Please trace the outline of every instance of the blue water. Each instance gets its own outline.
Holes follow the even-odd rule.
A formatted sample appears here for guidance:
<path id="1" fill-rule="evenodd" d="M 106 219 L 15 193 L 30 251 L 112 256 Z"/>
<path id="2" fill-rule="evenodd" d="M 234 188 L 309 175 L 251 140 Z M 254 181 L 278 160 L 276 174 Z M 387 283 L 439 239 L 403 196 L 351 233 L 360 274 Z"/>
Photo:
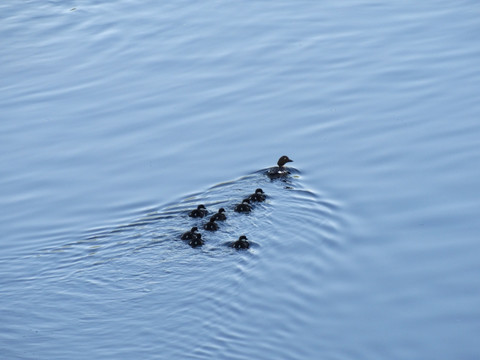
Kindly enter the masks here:
<path id="1" fill-rule="evenodd" d="M 480 199 L 480 79 L 479 4 L 472 1 L 217 2 L 87 2 L 1 2 L 0 6 L 0 356 L 5 359 L 469 359 L 479 359 L 480 304 Z M 205 246 L 193 249 L 178 239 L 181 233 L 203 222 L 186 216 L 200 202 L 213 212 L 224 205 L 228 218 L 217 233 L 205 234 Z M 263 187 L 269 198 L 248 215 L 233 213 L 233 205 L 258 187 Z M 285 181 L 270 181 L 262 172 L 285 154 L 293 159 L 291 174 Z M 248 251 L 237 251 L 224 244 L 245 233 L 253 245 Z"/>

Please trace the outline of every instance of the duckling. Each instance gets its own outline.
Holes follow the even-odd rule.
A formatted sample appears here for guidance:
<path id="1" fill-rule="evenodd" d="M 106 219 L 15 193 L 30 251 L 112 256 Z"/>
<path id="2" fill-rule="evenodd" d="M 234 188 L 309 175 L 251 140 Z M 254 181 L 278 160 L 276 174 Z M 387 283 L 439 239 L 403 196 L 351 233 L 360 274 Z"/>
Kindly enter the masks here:
<path id="1" fill-rule="evenodd" d="M 227 218 L 225 214 L 224 215 L 225 210 L 224 208 L 220 208 L 217 213 L 212 216 L 212 218 L 216 221 L 225 221 Z"/>
<path id="2" fill-rule="evenodd" d="M 201 218 L 205 217 L 208 213 L 208 212 L 203 204 L 201 204 L 197 206 L 197 209 L 192 210 L 189 214 L 190 217 L 197 218 Z"/>
<path id="3" fill-rule="evenodd" d="M 234 210 L 236 212 L 247 213 L 251 212 L 252 209 L 250 205 L 250 201 L 248 199 L 244 199 L 241 204 L 237 204 Z"/>
<path id="4" fill-rule="evenodd" d="M 248 198 L 250 201 L 257 202 L 261 202 L 265 201 L 266 197 L 266 196 L 261 188 L 258 188 L 254 191 L 256 192 L 248 197 Z"/>
<path id="5" fill-rule="evenodd" d="M 241 235 L 237 241 L 231 243 L 230 246 L 236 249 L 248 249 L 250 245 L 248 241 L 247 242 L 247 238 L 245 235 Z"/>
<path id="6" fill-rule="evenodd" d="M 199 233 L 197 233 L 195 238 L 194 238 L 189 241 L 189 245 L 193 248 L 198 247 L 203 245 L 204 243 L 203 239 L 201 238 L 201 234 Z"/>
<path id="7" fill-rule="evenodd" d="M 195 232 L 199 229 L 196 227 L 192 227 L 190 231 L 185 232 L 181 237 L 182 240 L 190 240 L 195 238 L 198 234 Z"/>
<path id="8" fill-rule="evenodd" d="M 210 231 L 214 231 L 218 230 L 218 226 L 215 222 L 214 216 L 212 216 L 209 221 L 204 225 L 204 229 Z"/>

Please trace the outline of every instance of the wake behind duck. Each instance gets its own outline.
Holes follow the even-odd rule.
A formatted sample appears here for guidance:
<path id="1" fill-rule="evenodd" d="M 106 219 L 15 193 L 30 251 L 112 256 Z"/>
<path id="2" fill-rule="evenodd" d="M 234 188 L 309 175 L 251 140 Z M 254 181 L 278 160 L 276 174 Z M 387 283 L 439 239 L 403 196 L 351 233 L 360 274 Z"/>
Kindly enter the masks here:
<path id="1" fill-rule="evenodd" d="M 259 203 L 264 202 L 267 198 L 267 196 L 261 188 L 257 188 L 254 193 L 247 196 L 238 204 L 232 208 L 233 211 L 239 213 L 249 214 L 253 211 L 255 206 L 254 203 Z M 285 165 L 289 162 L 294 162 L 288 156 L 284 155 L 279 158 L 276 167 L 269 168 L 264 174 L 272 180 L 277 179 L 284 179 L 289 176 L 290 172 Z M 222 207 L 208 221 L 198 226 L 208 231 L 216 231 L 222 228 L 215 221 L 221 221 L 225 224 L 222 224 L 223 227 L 228 226 L 226 210 Z M 186 233 L 188 237 L 188 244 L 193 247 L 200 247 L 205 243 L 203 239 L 201 239 L 201 234 L 196 232 L 199 229 L 195 226 L 188 233 L 188 231 L 181 236 L 182 240 L 187 240 Z M 200 204 L 194 209 L 189 212 L 189 217 L 194 218 L 204 218 L 208 213 L 208 211 L 204 205 Z M 248 249 L 250 245 L 245 235 L 241 235 L 238 240 L 229 243 L 228 245 L 236 249 Z"/>

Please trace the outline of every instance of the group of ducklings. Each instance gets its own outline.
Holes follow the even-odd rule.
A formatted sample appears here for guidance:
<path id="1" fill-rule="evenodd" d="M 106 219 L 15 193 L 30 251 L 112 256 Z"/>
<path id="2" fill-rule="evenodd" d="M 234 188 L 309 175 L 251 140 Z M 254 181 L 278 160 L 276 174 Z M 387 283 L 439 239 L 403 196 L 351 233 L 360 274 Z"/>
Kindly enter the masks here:
<path id="1" fill-rule="evenodd" d="M 244 213 L 248 213 L 252 211 L 252 207 L 251 203 L 256 202 L 265 202 L 266 196 L 262 189 L 258 188 L 255 192 L 243 200 L 242 203 L 236 205 L 234 209 L 235 212 Z M 290 172 L 285 168 L 285 164 L 289 162 L 294 162 L 286 155 L 280 157 L 277 163 L 278 166 L 268 169 L 266 174 L 271 180 L 286 177 Z M 198 247 L 204 244 L 201 234 L 197 232 L 199 230 L 195 225 L 191 230 L 184 233 L 181 237 L 182 240 L 188 240 L 191 247 Z M 216 231 L 218 228 L 216 221 L 224 221 L 227 219 L 224 208 L 220 208 L 217 213 L 212 216 L 208 222 L 203 225 L 203 228 L 208 231 Z M 248 249 L 250 245 L 246 236 L 242 234 L 238 239 L 228 245 L 236 249 Z M 207 216 L 208 212 L 204 205 L 202 204 L 190 212 L 189 216 L 193 218 L 202 218 Z"/>
<path id="2" fill-rule="evenodd" d="M 234 209 L 235 212 L 244 213 L 248 213 L 252 211 L 252 207 L 251 203 L 256 202 L 265 202 L 266 196 L 262 189 L 258 187 L 255 192 L 244 199 L 241 203 L 236 205 Z M 191 230 L 184 233 L 181 237 L 182 240 L 188 240 L 189 245 L 195 248 L 203 245 L 204 243 L 200 233 L 198 233 L 198 227 L 194 226 Z M 218 230 L 218 226 L 217 221 L 225 221 L 227 218 L 225 210 L 222 206 L 214 215 L 210 217 L 209 221 L 204 224 L 203 228 L 208 231 L 214 231 Z M 242 234 L 239 239 L 229 244 L 229 246 L 238 249 L 248 249 L 250 245 L 246 236 Z M 193 210 L 188 215 L 193 218 L 202 218 L 208 216 L 208 211 L 202 203 Z"/>

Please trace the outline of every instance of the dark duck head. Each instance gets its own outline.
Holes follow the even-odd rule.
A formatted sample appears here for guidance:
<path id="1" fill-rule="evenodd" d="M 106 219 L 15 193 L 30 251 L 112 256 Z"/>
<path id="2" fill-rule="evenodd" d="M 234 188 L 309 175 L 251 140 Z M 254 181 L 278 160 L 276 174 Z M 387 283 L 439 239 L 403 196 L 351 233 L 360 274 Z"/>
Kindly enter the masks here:
<path id="1" fill-rule="evenodd" d="M 248 199 L 244 199 L 241 204 L 236 205 L 234 211 L 237 212 L 247 213 L 251 211 L 250 201 Z"/>
<path id="2" fill-rule="evenodd" d="M 192 227 L 190 231 L 185 232 L 181 237 L 182 240 L 187 240 L 194 239 L 198 234 L 195 232 L 199 229 L 196 227 Z"/>
<path id="3" fill-rule="evenodd" d="M 201 234 L 197 233 L 195 237 L 189 241 L 189 245 L 193 248 L 201 246 L 205 243 L 204 242 L 201 237 Z"/>
<path id="4" fill-rule="evenodd" d="M 283 155 L 285 156 L 281 156 L 278 161 L 277 164 L 280 167 L 278 168 L 283 168 L 285 164 L 289 162 L 293 162 L 294 161 L 288 158 L 290 157 Z"/>
<path id="5" fill-rule="evenodd" d="M 208 214 L 208 212 L 203 204 L 201 204 L 197 206 L 197 209 L 193 210 L 189 213 L 189 216 L 195 218 L 202 218 Z"/>
<path id="6" fill-rule="evenodd" d="M 217 213 L 212 216 L 212 219 L 213 217 L 215 221 L 225 221 L 226 219 L 225 210 L 224 208 L 220 208 Z"/>
<path id="7" fill-rule="evenodd" d="M 238 240 L 232 243 L 231 242 L 231 247 L 235 248 L 236 249 L 248 249 L 250 245 L 248 241 L 247 242 L 247 238 L 245 235 L 241 235 Z"/>
<path id="8" fill-rule="evenodd" d="M 213 216 L 212 216 L 209 221 L 204 225 L 204 229 L 210 231 L 214 231 L 218 230 L 218 226 L 215 222 L 215 220 Z"/>
<path id="9" fill-rule="evenodd" d="M 265 201 L 266 197 L 266 196 L 262 189 L 261 188 L 257 188 L 259 189 L 256 189 L 255 193 L 249 196 L 248 198 L 250 201 L 257 202 L 261 202 Z"/>

